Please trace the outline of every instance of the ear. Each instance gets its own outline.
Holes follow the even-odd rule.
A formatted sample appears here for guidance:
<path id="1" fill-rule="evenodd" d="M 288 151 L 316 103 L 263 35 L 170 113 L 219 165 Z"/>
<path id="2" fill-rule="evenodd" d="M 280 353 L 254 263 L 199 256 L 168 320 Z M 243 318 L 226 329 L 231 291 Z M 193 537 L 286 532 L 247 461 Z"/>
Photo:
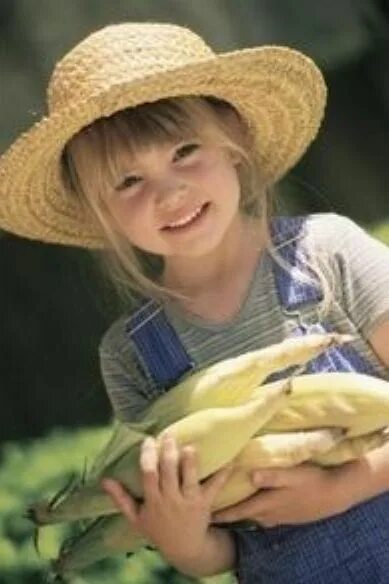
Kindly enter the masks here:
<path id="1" fill-rule="evenodd" d="M 231 163 L 235 166 L 236 166 L 242 162 L 242 158 L 240 154 L 236 151 L 234 150 L 235 151 L 228 150 L 228 157 Z"/>
<path id="2" fill-rule="evenodd" d="M 229 109 L 223 112 L 223 117 L 227 122 L 229 127 L 232 131 L 232 135 L 238 144 L 245 145 L 247 141 L 247 129 L 244 124 L 239 115 L 233 108 L 229 108 Z M 233 165 L 237 165 L 242 163 L 242 156 L 239 152 L 235 151 L 229 151 L 229 157 Z"/>

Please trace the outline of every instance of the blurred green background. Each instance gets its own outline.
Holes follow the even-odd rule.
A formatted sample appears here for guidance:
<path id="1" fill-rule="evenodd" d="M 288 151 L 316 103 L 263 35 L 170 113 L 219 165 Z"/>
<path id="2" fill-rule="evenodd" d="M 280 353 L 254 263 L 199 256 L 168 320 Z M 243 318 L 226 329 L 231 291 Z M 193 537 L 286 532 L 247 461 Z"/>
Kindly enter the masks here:
<path id="1" fill-rule="evenodd" d="M 305 157 L 279 187 L 279 212 L 335 212 L 348 215 L 389 244 L 388 153 L 389 123 L 389 6 L 385 0 L 339 0 L 325 3 L 308 0 L 123 0 L 0 0 L 1 127 L 0 150 L 4 151 L 14 138 L 45 113 L 45 88 L 56 60 L 87 34 L 107 24 L 124 21 L 166 21 L 190 26 L 220 52 L 262 44 L 286 44 L 304 51 L 315 59 L 324 71 L 329 88 L 327 115 L 319 136 Z M 102 443 L 111 414 L 100 377 L 96 350 L 101 334 L 121 309 L 111 287 L 99 275 L 95 257 L 82 250 L 32 242 L 3 232 L 0 238 L 1 307 L 0 368 L 2 381 L 0 396 L 0 439 L 2 443 L 0 479 L 0 583 L 42 583 L 46 563 L 33 550 L 30 524 L 20 516 L 27 503 L 61 486 L 70 472 L 82 470 L 84 456 L 91 456 Z M 154 553 L 146 552 L 127 560 L 106 562 L 88 575 L 79 578 L 75 583 L 130 582 L 190 582 L 173 571 Z M 50 553 L 63 534 L 54 530 L 46 537 L 46 553 Z"/>

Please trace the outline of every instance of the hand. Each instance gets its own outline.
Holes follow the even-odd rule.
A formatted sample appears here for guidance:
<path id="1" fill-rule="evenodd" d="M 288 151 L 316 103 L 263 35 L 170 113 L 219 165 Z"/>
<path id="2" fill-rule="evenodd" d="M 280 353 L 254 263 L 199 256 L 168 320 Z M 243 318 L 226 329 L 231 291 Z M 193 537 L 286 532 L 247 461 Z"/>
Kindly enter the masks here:
<path id="1" fill-rule="evenodd" d="M 166 434 L 158 454 L 155 440 L 151 436 L 143 442 L 140 457 L 140 466 L 143 482 L 144 501 L 138 504 L 119 483 L 112 479 L 103 479 L 102 484 L 105 491 L 110 495 L 120 511 L 126 516 L 132 527 L 157 547 L 168 560 L 177 559 L 181 560 L 196 556 L 201 550 L 209 528 L 212 502 L 224 484 L 231 470 L 226 467 L 201 484 L 198 477 L 197 459 L 195 448 L 188 446 L 184 447 L 180 454 L 174 440 Z"/>
<path id="2" fill-rule="evenodd" d="M 347 498 L 347 485 L 342 483 L 340 488 L 342 477 L 342 467 L 327 469 L 311 464 L 305 463 L 292 468 L 284 469 L 262 469 L 253 473 L 252 477 L 253 483 L 261 490 L 253 496 L 235 505 L 213 514 L 212 519 L 215 523 L 231 522 L 250 519 L 263 526 L 268 527 L 284 524 L 295 524 L 312 522 L 344 511 L 352 504 Z"/>

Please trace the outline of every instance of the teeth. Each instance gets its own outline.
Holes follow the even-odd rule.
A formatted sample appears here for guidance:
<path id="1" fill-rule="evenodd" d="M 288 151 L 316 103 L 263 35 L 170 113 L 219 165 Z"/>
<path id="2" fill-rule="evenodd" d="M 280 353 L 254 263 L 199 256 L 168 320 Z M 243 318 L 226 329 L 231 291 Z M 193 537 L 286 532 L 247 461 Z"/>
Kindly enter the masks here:
<path id="1" fill-rule="evenodd" d="M 202 210 L 202 206 L 199 207 L 199 208 L 189 215 L 180 220 L 179 221 L 168 224 L 167 227 L 177 227 L 182 226 L 188 223 L 198 216 Z"/>

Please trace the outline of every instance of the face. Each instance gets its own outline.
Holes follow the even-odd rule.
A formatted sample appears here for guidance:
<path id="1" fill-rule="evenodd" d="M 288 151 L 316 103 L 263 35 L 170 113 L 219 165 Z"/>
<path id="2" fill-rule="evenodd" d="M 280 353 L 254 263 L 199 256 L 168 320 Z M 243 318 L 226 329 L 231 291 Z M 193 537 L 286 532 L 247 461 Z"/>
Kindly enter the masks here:
<path id="1" fill-rule="evenodd" d="M 237 160 L 219 146 L 204 144 L 197 140 L 158 145 L 140 151 L 135 158 L 129 159 L 120 177 L 107 197 L 106 203 L 110 213 L 116 221 L 121 231 L 134 245 L 143 250 L 164 256 L 166 261 L 175 256 L 188 257 L 200 256 L 213 250 L 222 243 L 224 237 L 238 215 L 240 194 L 240 187 L 236 168 Z"/>

